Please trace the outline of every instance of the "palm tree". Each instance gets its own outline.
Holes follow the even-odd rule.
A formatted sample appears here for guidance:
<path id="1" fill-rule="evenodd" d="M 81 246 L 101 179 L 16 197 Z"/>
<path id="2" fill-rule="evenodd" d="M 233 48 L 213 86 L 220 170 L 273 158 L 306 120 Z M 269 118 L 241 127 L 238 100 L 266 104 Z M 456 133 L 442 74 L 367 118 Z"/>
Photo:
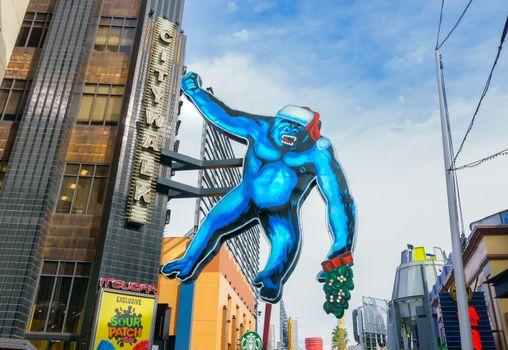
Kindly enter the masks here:
<path id="1" fill-rule="evenodd" d="M 338 325 L 333 329 L 332 334 L 332 350 L 345 350 L 347 346 L 348 342 L 347 331 L 345 328 L 342 328 Z"/>

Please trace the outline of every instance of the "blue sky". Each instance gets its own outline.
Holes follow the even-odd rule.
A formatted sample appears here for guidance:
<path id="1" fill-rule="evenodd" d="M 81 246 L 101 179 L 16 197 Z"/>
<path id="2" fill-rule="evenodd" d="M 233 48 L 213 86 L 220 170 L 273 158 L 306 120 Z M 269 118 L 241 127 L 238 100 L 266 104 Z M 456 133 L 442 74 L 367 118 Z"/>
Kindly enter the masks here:
<path id="1" fill-rule="evenodd" d="M 361 294 L 390 299 L 394 272 L 406 243 L 442 247 L 449 251 L 450 243 L 444 181 L 434 54 L 438 18 L 441 1 L 321 0 L 186 0 L 183 27 L 187 36 L 186 65 L 201 75 L 205 86 L 213 86 L 216 95 L 232 107 L 250 112 L 272 115 L 285 104 L 307 105 L 320 112 L 323 123 L 322 133 L 332 139 L 348 177 L 359 211 L 359 227 L 355 269 L 357 289 L 351 303 L 354 308 L 361 303 Z M 457 146 L 473 113 L 495 55 L 508 9 L 508 3 L 503 0 L 489 0 L 488 2 L 474 1 L 456 32 L 442 48 L 454 139 Z M 301 210 L 305 244 L 300 263 L 287 285 L 285 295 L 288 313 L 300 318 L 300 337 L 320 335 L 327 339 L 335 321 L 321 312 L 322 292 L 316 282 L 309 283 L 328 249 L 324 208 L 318 195 L 313 193 Z M 503 51 L 489 92 L 459 163 L 471 161 L 507 147 L 508 59 Z M 459 175 L 466 223 L 507 208 L 508 190 L 506 184 L 508 161 L 505 157 L 473 170 L 466 170 Z M 182 113 L 181 152 L 196 155 L 198 147 L 194 141 L 201 124 L 199 116 L 187 102 Z M 467 0 L 446 0 L 444 9 L 443 32 L 447 33 L 466 4 Z M 169 230 L 184 233 L 191 226 L 190 219 L 173 221 Z M 173 217 L 185 218 L 177 212 L 186 208 L 192 212 L 192 204 L 175 206 Z M 305 296 L 295 292 L 303 284 L 310 286 Z"/>

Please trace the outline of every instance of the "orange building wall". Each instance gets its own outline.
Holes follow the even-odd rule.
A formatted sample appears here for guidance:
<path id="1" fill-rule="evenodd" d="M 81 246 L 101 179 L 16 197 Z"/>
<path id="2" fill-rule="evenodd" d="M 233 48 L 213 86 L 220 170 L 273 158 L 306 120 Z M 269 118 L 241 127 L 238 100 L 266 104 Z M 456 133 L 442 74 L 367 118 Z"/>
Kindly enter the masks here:
<path id="1" fill-rule="evenodd" d="M 244 332 L 255 329 L 255 301 L 254 292 L 241 272 L 229 250 L 224 246 L 219 253 L 202 272 L 195 284 L 195 290 L 191 346 L 192 350 L 223 350 L 226 341 L 229 349 L 239 349 L 236 345 Z M 176 335 L 176 325 L 178 314 L 179 282 L 161 276 L 159 280 L 158 299 L 160 304 L 167 304 L 172 308 L 169 335 Z M 170 237 L 163 240 L 161 259 L 161 265 L 183 255 L 191 239 L 182 237 Z M 222 335 L 226 330 L 226 340 Z M 228 312 L 224 312 L 225 306 Z"/>

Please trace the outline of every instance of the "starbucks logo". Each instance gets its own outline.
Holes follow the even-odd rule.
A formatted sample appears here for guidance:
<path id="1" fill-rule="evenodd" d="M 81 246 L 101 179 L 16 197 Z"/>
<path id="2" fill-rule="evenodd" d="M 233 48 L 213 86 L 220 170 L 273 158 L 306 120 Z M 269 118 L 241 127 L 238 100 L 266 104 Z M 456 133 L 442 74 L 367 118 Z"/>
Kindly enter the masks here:
<path id="1" fill-rule="evenodd" d="M 255 332 L 246 332 L 242 337 L 240 342 L 241 348 L 243 350 L 261 350 L 262 346 L 262 341 L 259 335 Z"/>

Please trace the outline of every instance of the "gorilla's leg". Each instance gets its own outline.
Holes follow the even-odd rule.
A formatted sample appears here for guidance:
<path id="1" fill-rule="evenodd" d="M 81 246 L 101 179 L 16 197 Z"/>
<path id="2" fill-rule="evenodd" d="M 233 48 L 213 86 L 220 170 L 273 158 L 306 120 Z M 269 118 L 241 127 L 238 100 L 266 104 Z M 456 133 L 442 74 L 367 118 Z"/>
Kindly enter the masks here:
<path id="1" fill-rule="evenodd" d="M 283 284 L 288 278 L 294 268 L 300 252 L 301 236 L 297 214 L 295 208 L 278 212 L 264 213 L 259 217 L 264 231 L 270 240 L 271 250 L 268 260 L 264 269 L 258 273 L 254 281 L 254 285 L 260 288 L 260 295 L 263 300 L 274 303 L 280 300 L 282 293 L 281 289 Z"/>
<path id="2" fill-rule="evenodd" d="M 252 214 L 250 198 L 243 184 L 241 184 L 232 190 L 209 212 L 195 236 L 192 240 L 184 256 L 181 258 L 165 264 L 162 269 L 162 273 L 169 277 L 177 277 L 183 282 L 189 282 L 197 278 L 200 272 L 207 264 L 219 251 L 223 242 L 227 239 L 233 237 L 242 231 L 243 228 L 253 224 L 254 218 Z"/>

